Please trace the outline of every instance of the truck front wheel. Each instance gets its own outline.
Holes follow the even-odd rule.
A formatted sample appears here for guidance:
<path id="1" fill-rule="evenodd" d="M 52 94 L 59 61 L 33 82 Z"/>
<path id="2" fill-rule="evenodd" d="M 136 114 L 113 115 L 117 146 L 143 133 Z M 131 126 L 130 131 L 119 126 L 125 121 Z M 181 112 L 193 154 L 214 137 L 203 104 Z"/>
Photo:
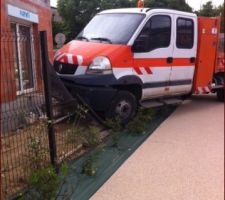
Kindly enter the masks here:
<path id="1" fill-rule="evenodd" d="M 127 91 L 119 91 L 111 103 L 109 110 L 106 113 L 106 117 L 109 118 L 118 118 L 120 119 L 122 123 L 126 124 L 127 123 L 135 116 L 137 108 L 137 101 L 134 95 L 131 93 Z"/>
<path id="2" fill-rule="evenodd" d="M 218 89 L 217 92 L 217 97 L 219 101 L 224 102 L 224 89 Z"/>

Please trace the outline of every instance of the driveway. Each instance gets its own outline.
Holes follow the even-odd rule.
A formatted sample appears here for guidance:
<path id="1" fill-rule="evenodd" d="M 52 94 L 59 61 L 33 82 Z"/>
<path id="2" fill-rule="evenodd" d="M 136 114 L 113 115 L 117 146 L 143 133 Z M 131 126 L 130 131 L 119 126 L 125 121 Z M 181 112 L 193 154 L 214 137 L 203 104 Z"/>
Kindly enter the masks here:
<path id="1" fill-rule="evenodd" d="M 224 200 L 224 104 L 217 101 L 215 96 L 211 95 L 207 96 L 195 96 L 192 100 L 184 102 L 142 145 L 97 192 L 90 200 Z"/>

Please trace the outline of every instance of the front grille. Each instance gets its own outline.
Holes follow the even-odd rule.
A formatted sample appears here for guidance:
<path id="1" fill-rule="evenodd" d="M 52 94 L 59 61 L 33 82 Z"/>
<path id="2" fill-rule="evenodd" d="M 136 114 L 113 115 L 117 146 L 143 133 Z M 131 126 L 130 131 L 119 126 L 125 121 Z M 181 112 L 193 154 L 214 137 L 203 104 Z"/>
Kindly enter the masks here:
<path id="1" fill-rule="evenodd" d="M 57 73 L 66 75 L 67 74 L 72 75 L 70 74 L 75 74 L 76 71 L 78 67 L 78 65 L 71 64 L 65 63 L 63 63 L 55 61 L 54 63 L 54 67 Z"/>

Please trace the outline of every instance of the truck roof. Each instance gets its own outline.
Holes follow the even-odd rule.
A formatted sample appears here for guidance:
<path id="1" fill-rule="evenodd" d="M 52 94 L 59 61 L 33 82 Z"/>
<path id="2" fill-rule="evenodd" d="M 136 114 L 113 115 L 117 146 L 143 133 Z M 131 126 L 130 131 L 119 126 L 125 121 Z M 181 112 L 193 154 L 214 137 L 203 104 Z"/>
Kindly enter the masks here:
<path id="1" fill-rule="evenodd" d="M 118 13 L 129 13 L 140 14 L 144 14 L 149 15 L 155 12 L 158 12 L 174 14 L 184 15 L 193 17 L 197 17 L 198 16 L 194 13 L 185 12 L 171 9 L 154 8 L 150 9 L 152 8 L 124 8 L 120 9 L 115 9 L 105 10 L 99 13 L 99 14 L 103 14 Z"/>

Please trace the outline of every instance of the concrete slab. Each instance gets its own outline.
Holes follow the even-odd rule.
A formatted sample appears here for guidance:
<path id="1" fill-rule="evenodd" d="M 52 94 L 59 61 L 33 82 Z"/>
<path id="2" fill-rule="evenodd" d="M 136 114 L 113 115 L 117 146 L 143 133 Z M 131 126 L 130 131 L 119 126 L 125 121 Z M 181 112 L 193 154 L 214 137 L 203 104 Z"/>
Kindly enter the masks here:
<path id="1" fill-rule="evenodd" d="M 193 97 L 193 101 L 187 101 L 176 110 L 174 114 L 159 127 L 152 136 L 145 141 L 145 142 L 93 196 L 90 200 L 184 200 L 224 200 L 224 104 L 217 101 L 215 96 L 210 96 L 203 96 Z"/>

